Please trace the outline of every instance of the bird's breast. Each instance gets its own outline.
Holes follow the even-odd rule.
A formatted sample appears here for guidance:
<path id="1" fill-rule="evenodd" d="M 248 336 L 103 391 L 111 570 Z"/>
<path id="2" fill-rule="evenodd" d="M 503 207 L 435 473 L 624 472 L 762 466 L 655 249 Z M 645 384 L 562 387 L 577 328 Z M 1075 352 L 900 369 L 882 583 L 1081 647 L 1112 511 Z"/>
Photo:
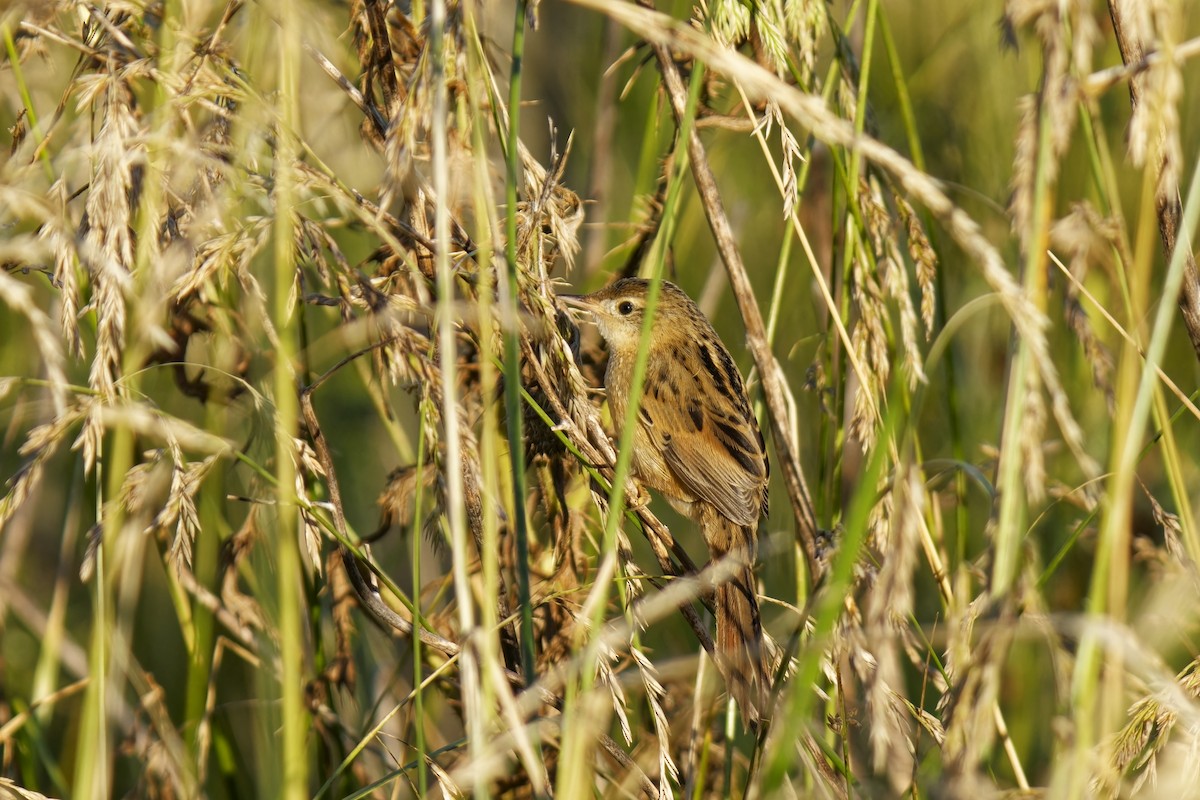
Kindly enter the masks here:
<path id="1" fill-rule="evenodd" d="M 656 420 L 645 403 L 639 403 L 636 425 L 634 431 L 631 465 L 634 476 L 645 485 L 661 493 L 680 509 L 679 503 L 688 504 L 698 499 L 679 482 L 665 460 L 663 449 L 670 436 L 670 420 Z M 623 437 L 623 432 L 631 395 L 632 373 L 631 360 L 610 356 L 605 382 L 612 423 L 619 444 Z M 653 369 L 647 369 L 647 376 L 654 375 Z M 643 384 L 643 397 L 647 387 Z"/>

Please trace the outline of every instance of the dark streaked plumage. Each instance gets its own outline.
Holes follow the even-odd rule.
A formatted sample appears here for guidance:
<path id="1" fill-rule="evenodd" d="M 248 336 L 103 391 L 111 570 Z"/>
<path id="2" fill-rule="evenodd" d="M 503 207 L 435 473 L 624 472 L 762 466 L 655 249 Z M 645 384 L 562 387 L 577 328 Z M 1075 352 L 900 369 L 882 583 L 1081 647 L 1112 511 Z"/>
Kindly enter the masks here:
<path id="1" fill-rule="evenodd" d="M 762 635 L 753 574 L 758 520 L 767 513 L 768 462 L 764 442 L 733 359 L 698 306 L 676 285 L 663 281 L 655 311 L 632 457 L 633 472 L 640 481 L 665 495 L 675 508 L 699 523 L 713 559 L 731 557 L 744 565 L 732 579 L 718 586 L 715 593 L 717 662 L 746 720 L 757 720 L 764 712 L 769 676 L 763 666 Z M 570 304 L 589 311 L 610 351 L 604 384 L 618 437 L 624 421 L 639 346 L 649 281 L 628 277 L 586 296 L 566 299 Z"/>

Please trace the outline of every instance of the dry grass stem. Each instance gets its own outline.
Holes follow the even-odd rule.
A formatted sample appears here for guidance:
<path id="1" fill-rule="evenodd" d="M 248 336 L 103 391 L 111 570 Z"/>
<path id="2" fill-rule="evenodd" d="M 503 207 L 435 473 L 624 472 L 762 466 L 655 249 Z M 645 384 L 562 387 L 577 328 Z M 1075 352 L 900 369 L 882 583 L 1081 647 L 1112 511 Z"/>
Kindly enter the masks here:
<path id="1" fill-rule="evenodd" d="M 1188 2 L 1110 0 L 1107 21 L 1086 2 L 1005 1 L 1000 48 L 994 24 L 951 3 L 705 0 L 673 6 L 628 0 L 298 3 L 195 0 L 183 4 L 46 0 L 0 10 L 0 115 L 9 134 L 0 179 L 0 796 L 565 797 L 1187 797 L 1198 780 L 1200 533 L 1196 528 L 1200 407 L 1188 392 L 1200 347 L 1200 285 L 1189 244 L 1200 199 L 1188 129 L 1197 93 L 1187 78 L 1200 45 Z M 764 501 L 739 541 L 758 545 L 752 574 L 737 553 L 711 559 L 693 508 L 639 484 L 614 432 L 625 397 L 602 392 L 610 347 L 559 296 L 588 293 L 619 276 L 662 275 L 699 302 L 730 357 L 696 369 L 749 375 L 749 409 L 767 435 L 756 474 Z M 761 624 L 762 693 L 750 704 L 728 672 L 728 589 L 739 583 L 754 592 Z M 1175 282 L 1192 349 L 1170 336 Z M 659 386 L 655 401 L 686 410 L 687 390 Z"/>

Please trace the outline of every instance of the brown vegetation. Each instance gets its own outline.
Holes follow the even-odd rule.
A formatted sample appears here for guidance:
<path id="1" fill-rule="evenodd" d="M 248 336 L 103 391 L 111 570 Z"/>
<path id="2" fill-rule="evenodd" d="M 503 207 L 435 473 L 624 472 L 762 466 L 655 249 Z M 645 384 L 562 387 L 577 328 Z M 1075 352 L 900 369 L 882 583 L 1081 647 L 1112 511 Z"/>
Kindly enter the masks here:
<path id="1" fill-rule="evenodd" d="M 1188 1 L 1005 3 L 1001 31 L 965 4 L 775 0 L 353 3 L 48 0 L 0 10 L 6 57 L 0 80 L 11 149 L 0 170 L 0 680 L 0 796 L 118 796 L 915 797 L 1182 795 L 1200 782 L 1196 624 L 1200 597 L 1196 404 L 1187 396 L 1200 352 L 1200 285 L 1189 246 L 1199 212 Z M 632 274 L 675 281 L 700 303 L 738 363 L 771 455 L 770 513 L 759 529 L 757 581 L 766 648 L 777 665 L 759 726 L 746 731 L 713 664 L 712 597 L 742 566 L 708 556 L 697 530 L 631 479 L 629 436 L 610 439 L 601 342 L 567 314 L 558 296 Z"/>

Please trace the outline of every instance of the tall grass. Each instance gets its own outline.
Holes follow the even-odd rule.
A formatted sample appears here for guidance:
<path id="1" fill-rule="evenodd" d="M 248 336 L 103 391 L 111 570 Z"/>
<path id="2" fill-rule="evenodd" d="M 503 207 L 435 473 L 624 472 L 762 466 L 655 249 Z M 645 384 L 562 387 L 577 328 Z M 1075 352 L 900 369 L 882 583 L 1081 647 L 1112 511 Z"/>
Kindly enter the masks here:
<path id="1" fill-rule="evenodd" d="M 708 0 L 704 2 L 228 2 L 26 3 L 2 10 L 1 114 L 12 144 L 0 170 L 0 477 L 0 794 L 36 797 L 563 797 L 1190 796 L 1197 784 L 1200 719 L 1196 397 L 1200 284 L 1190 247 L 1199 211 L 1191 2 L 996 4 Z M 745 731 L 713 665 L 709 587 L 733 571 L 708 557 L 693 525 L 639 490 L 599 392 L 605 354 L 595 334 L 556 300 L 635 272 L 677 281 L 706 309 L 745 372 L 772 455 L 771 513 L 760 530 L 759 590 L 776 678 L 768 725 Z"/>

